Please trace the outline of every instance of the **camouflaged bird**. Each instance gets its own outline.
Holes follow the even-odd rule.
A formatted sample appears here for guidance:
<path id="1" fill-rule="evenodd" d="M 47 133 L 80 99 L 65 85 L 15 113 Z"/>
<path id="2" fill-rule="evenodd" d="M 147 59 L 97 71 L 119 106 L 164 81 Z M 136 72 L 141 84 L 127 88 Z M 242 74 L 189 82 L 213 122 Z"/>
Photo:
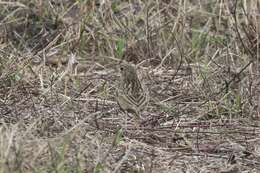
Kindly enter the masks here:
<path id="1" fill-rule="evenodd" d="M 141 118 L 140 112 L 143 110 L 146 105 L 148 101 L 148 93 L 144 88 L 141 83 L 139 79 L 134 65 L 124 62 L 119 65 L 119 67 L 121 78 L 118 89 L 117 96 L 117 101 L 121 109 L 125 112 L 133 113 L 136 117 Z"/>

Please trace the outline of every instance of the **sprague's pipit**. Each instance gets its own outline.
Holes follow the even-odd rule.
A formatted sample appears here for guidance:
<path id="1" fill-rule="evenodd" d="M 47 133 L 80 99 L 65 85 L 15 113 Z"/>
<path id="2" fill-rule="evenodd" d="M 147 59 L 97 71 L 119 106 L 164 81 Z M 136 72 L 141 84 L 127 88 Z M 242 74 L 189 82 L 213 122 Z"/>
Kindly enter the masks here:
<path id="1" fill-rule="evenodd" d="M 135 66 L 131 64 L 126 62 L 122 62 L 119 66 L 119 69 L 121 77 L 117 93 L 117 101 L 120 107 L 125 113 L 128 112 L 134 114 L 137 118 L 141 119 L 141 115 L 140 114 L 146 105 L 149 99 L 147 90 L 144 87 L 139 80 Z"/>

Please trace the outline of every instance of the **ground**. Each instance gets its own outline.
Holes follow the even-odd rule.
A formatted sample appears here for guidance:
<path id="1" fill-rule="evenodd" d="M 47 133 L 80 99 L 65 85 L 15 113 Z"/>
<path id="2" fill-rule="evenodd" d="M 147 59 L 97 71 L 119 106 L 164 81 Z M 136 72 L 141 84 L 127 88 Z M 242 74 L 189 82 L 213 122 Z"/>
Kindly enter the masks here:
<path id="1" fill-rule="evenodd" d="M 59 173 L 68 172 L 96 173 L 101 172 L 165 172 L 220 172 L 224 173 L 239 172 L 260 172 L 260 92 L 259 63 L 260 5 L 259 1 L 175 0 L 147 1 L 135 0 L 94 1 L 90 0 L 18 0 L 18 1 L 0 1 L 0 172 L 55 172 Z M 118 64 L 123 60 L 136 64 L 138 74 L 143 84 L 149 92 L 149 103 L 142 112 L 142 120 L 138 120 L 120 110 L 115 98 L 119 80 Z"/>

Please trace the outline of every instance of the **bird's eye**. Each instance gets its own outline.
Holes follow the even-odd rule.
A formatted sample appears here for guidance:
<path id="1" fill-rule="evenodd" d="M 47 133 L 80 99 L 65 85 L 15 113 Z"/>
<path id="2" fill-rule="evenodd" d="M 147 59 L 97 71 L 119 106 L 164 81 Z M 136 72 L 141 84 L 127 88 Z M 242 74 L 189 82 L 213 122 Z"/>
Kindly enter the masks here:
<path id="1" fill-rule="evenodd" d="M 122 72 L 124 68 L 122 67 L 120 67 L 120 69 Z"/>

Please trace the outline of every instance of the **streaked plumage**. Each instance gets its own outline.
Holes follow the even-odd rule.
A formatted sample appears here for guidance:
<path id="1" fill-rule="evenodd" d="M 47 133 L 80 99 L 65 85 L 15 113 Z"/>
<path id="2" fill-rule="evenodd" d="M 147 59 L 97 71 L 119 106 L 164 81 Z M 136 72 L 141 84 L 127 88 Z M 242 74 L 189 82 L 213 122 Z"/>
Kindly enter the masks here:
<path id="1" fill-rule="evenodd" d="M 123 111 L 126 111 L 134 114 L 141 119 L 140 115 L 140 111 L 144 108 L 148 101 L 148 96 L 147 92 L 142 85 L 138 77 L 136 70 L 134 66 L 128 63 L 124 62 L 120 64 L 119 68 L 121 76 L 121 80 L 118 88 L 117 97 L 117 101 L 120 107 Z"/>

